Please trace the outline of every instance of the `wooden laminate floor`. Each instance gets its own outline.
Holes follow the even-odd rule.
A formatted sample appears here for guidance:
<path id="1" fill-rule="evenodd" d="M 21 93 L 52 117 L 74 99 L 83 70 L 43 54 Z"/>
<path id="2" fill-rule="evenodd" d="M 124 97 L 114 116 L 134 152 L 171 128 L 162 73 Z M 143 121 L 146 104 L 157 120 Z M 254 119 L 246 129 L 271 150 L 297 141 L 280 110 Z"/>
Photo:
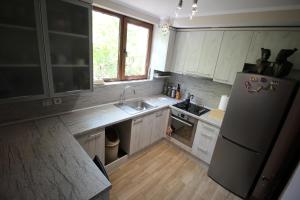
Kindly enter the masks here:
<path id="1" fill-rule="evenodd" d="M 235 196 L 217 184 L 207 176 L 207 167 L 200 161 L 194 158 L 186 152 L 182 150 L 165 140 L 160 141 L 160 142 L 138 154 L 133 156 L 125 163 L 116 169 L 109 175 L 112 183 L 112 188 L 110 192 L 110 200 L 142 200 L 146 199 L 161 200 L 171 200 L 175 199 L 182 200 L 238 200 L 239 198 Z"/>

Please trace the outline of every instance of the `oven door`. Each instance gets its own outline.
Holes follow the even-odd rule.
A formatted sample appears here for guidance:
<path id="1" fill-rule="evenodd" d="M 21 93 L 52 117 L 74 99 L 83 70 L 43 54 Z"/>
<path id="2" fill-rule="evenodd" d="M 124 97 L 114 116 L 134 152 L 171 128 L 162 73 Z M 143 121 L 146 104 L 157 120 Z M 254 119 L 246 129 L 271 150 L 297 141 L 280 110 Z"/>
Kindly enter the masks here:
<path id="1" fill-rule="evenodd" d="M 190 122 L 180 118 L 174 115 L 171 115 L 171 124 L 172 132 L 171 137 L 172 137 L 182 143 L 190 147 L 192 147 L 193 142 L 195 134 L 195 123 Z"/>

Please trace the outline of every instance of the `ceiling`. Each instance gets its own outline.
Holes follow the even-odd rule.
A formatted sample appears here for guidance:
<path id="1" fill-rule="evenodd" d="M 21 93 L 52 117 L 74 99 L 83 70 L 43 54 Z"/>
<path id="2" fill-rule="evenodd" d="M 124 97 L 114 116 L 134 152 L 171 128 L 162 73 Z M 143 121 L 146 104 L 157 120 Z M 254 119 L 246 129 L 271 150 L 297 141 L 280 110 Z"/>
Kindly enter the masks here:
<path id="1" fill-rule="evenodd" d="M 218 15 L 227 14 L 243 13 L 256 12 L 268 11 L 285 10 L 291 10 L 300 9 L 300 0 L 198 0 L 198 5 L 199 11 L 197 15 L 200 16 Z M 177 5 L 179 0 L 110 0 L 128 7 L 137 9 L 145 12 L 153 16 L 161 18 L 175 17 L 175 9 Z M 184 0 L 183 5 L 183 9 L 178 13 L 178 17 L 187 17 L 191 12 L 191 7 L 193 0 Z"/>

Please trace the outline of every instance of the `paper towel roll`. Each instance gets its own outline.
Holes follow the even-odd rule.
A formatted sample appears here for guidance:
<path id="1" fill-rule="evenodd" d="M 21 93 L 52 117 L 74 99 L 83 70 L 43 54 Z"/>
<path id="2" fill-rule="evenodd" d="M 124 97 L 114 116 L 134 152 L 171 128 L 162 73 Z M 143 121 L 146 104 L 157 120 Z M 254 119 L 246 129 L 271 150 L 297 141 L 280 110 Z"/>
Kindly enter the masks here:
<path id="1" fill-rule="evenodd" d="M 226 95 L 222 95 L 220 101 L 218 108 L 219 109 L 225 111 L 228 103 L 229 97 Z"/>

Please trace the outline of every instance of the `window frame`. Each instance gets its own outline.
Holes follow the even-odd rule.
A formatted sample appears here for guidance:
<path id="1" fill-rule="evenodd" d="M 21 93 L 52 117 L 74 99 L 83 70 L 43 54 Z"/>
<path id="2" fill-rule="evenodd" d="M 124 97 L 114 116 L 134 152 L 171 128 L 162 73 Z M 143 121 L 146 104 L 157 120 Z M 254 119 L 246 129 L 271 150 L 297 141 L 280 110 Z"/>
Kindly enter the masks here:
<path id="1" fill-rule="evenodd" d="M 141 80 L 148 79 L 149 75 L 149 69 L 151 57 L 152 44 L 153 36 L 153 24 L 148 23 L 137 19 L 120 14 L 112 11 L 108 10 L 95 6 L 93 6 L 93 11 L 100 12 L 104 14 L 105 14 L 116 17 L 120 19 L 119 32 L 119 40 L 118 61 L 118 66 L 117 78 L 108 79 L 108 78 L 102 79 L 106 82 L 123 81 L 137 80 Z M 147 28 L 149 31 L 147 54 L 145 66 L 145 74 L 136 76 L 125 76 L 126 53 L 127 35 L 127 25 L 129 24 L 133 24 L 142 27 Z"/>

